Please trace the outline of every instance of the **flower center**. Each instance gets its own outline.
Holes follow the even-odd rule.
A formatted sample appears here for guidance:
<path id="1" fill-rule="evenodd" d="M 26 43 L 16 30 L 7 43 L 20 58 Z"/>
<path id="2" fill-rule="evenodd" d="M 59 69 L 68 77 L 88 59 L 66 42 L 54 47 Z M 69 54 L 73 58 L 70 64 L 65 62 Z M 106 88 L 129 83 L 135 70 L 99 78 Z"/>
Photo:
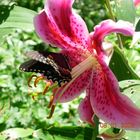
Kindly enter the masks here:
<path id="1" fill-rule="evenodd" d="M 71 73 L 72 77 L 72 79 L 74 79 L 78 77 L 85 71 L 93 67 L 94 66 L 96 66 L 98 64 L 95 56 L 94 58 L 91 54 L 90 56 L 80 63 L 73 68 Z"/>
<path id="2" fill-rule="evenodd" d="M 87 70 L 89 70 L 91 67 L 92 69 L 96 68 L 96 67 L 98 64 L 95 56 L 94 58 L 91 54 L 90 56 L 80 63 L 73 68 L 71 73 L 72 77 L 72 80 L 68 83 L 65 85 L 64 86 L 62 91 L 60 93 L 61 88 L 60 88 L 55 92 L 55 96 L 59 97 L 57 98 L 57 102 L 56 100 L 55 103 L 59 102 L 60 99 L 63 94 L 68 88 L 75 80 L 77 78 L 84 72 Z"/>

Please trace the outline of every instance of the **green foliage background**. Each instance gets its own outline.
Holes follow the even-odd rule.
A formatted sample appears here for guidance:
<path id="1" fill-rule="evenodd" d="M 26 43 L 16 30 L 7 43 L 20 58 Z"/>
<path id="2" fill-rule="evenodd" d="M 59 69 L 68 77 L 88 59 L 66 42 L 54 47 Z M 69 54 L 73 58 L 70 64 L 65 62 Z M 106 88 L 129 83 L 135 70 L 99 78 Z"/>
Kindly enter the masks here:
<path id="1" fill-rule="evenodd" d="M 1 107 L 0 116 L 0 132 L 7 129 L 16 127 L 21 128 L 30 128 L 35 130 L 42 129 L 43 131 L 52 126 L 77 126 L 77 125 L 85 127 L 85 126 L 90 127 L 87 125 L 82 123 L 79 119 L 77 112 L 77 108 L 80 101 L 83 95 L 78 99 L 66 104 L 59 104 L 56 108 L 53 118 L 47 119 L 50 110 L 46 107 L 49 101 L 49 96 L 52 93 L 48 93 L 44 96 L 38 96 L 37 100 L 33 100 L 31 96 L 28 93 L 27 79 L 32 74 L 23 73 L 19 71 L 19 65 L 26 60 L 25 53 L 30 50 L 34 49 L 35 50 L 39 50 L 58 51 L 51 48 L 45 44 L 38 38 L 33 30 L 24 30 L 18 29 L 14 30 L 12 29 L 10 33 L 4 37 L 2 42 L 0 42 L 0 109 Z M 85 20 L 90 31 L 92 31 L 94 26 L 103 20 L 109 18 L 108 14 L 105 8 L 104 0 L 75 0 L 74 7 L 77 11 Z M 140 74 L 140 64 L 139 66 L 140 58 L 140 45 L 136 43 L 136 47 L 131 49 L 127 46 L 130 46 L 130 39 L 127 38 L 127 43 L 124 38 L 124 42 L 125 47 L 124 49 L 124 53 L 128 60 L 130 64 L 138 75 Z M 4 5 L 15 4 L 19 6 L 27 8 L 32 10 L 39 11 L 43 8 L 43 0 L 22 0 L 10 1 L 6 0 L 4 1 L 0 0 L 0 5 Z M 113 42 L 117 42 L 113 35 L 106 39 L 109 40 L 113 40 Z M 43 83 L 38 86 L 37 90 L 41 90 L 44 86 Z M 51 136 L 47 139 L 51 140 Z M 85 129 L 80 131 L 85 132 Z M 82 137 L 78 139 L 83 139 Z"/>

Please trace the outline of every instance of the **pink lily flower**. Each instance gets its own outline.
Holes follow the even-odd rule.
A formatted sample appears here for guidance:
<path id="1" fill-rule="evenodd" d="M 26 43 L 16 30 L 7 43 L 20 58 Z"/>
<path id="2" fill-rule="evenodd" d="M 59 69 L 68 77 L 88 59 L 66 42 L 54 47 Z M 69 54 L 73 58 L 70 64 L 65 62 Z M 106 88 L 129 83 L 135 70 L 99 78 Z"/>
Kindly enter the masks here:
<path id="1" fill-rule="evenodd" d="M 134 5 L 137 6 L 140 4 L 140 0 L 132 0 L 134 1 Z"/>
<path id="2" fill-rule="evenodd" d="M 86 96 L 82 101 L 79 106 L 78 111 L 82 120 L 91 124 L 94 124 L 93 120 L 93 116 L 96 114 L 99 118 L 113 126 L 118 128 L 139 129 L 140 127 L 140 111 L 130 99 L 124 95 L 120 93 L 118 82 L 114 75 L 108 66 L 108 56 L 102 45 L 105 37 L 106 36 L 111 33 L 120 33 L 127 36 L 132 36 L 134 32 L 134 29 L 130 23 L 122 21 L 115 22 L 111 20 L 106 20 L 102 22 L 94 28 L 94 32 L 89 34 L 87 27 L 85 23 L 79 15 L 75 13 L 72 9 L 72 5 L 75 0 L 47 0 L 43 11 L 35 17 L 34 21 L 35 29 L 40 38 L 45 42 L 57 47 L 61 48 L 61 53 L 64 53 L 69 59 L 69 63 L 72 68 L 72 80 L 63 86 L 55 89 L 54 88 L 53 99 L 50 105 L 53 109 L 57 102 L 67 102 L 72 100 L 79 96 L 83 90 L 86 90 Z"/>

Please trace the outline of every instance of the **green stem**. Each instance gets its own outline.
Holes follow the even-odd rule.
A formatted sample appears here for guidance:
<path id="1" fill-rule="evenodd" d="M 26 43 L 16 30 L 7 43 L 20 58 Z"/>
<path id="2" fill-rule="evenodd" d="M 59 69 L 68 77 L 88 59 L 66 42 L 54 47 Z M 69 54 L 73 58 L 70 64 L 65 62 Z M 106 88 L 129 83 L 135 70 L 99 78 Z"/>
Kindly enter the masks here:
<path id="1" fill-rule="evenodd" d="M 92 137 L 92 139 L 90 140 L 96 140 L 97 137 L 99 133 L 99 119 L 95 114 L 94 118 L 95 126 L 93 130 Z"/>
<path id="2" fill-rule="evenodd" d="M 118 43 L 119 43 L 119 47 L 122 51 L 123 47 L 122 40 L 121 41 L 121 37 L 118 33 L 117 35 Z"/>
<path id="3" fill-rule="evenodd" d="M 116 21 L 116 19 L 115 18 L 111 7 L 110 0 L 104 0 L 106 1 L 106 5 L 109 11 L 110 16 L 112 20 Z"/>
<path id="4" fill-rule="evenodd" d="M 108 9 L 110 16 L 112 20 L 116 21 L 116 20 L 111 7 L 110 0 L 104 0 L 106 1 L 106 5 Z M 123 45 L 122 42 L 121 37 L 118 33 L 117 36 L 117 37 L 120 49 L 123 49 Z"/>

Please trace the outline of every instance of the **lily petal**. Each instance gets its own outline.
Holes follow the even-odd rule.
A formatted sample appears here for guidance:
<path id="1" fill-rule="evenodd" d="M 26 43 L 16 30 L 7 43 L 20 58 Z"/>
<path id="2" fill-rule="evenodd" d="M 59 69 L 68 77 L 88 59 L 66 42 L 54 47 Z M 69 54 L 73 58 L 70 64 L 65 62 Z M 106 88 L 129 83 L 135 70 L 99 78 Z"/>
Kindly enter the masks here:
<path id="1" fill-rule="evenodd" d="M 55 101 L 60 100 L 58 101 L 62 103 L 64 102 L 68 102 L 74 99 L 79 96 L 84 89 L 88 86 L 90 78 L 91 70 L 87 71 L 86 71 L 79 76 L 79 77 L 75 79 L 71 79 L 73 80 L 64 86 L 60 88 L 56 91 L 55 91 L 54 95 L 55 93 L 55 98 L 54 102 L 57 102 Z"/>
<path id="2" fill-rule="evenodd" d="M 95 32 L 90 34 L 91 38 L 93 41 L 94 42 L 92 47 L 96 50 L 98 55 L 100 55 L 100 53 L 104 53 L 105 55 L 105 53 L 102 46 L 103 38 L 104 40 L 105 36 L 111 33 L 120 33 L 127 36 L 132 36 L 134 33 L 134 28 L 132 24 L 128 22 L 120 20 L 117 22 L 115 22 L 111 20 L 106 20 L 102 22 L 99 25 L 95 26 L 94 31 Z"/>
<path id="3" fill-rule="evenodd" d="M 93 117 L 94 113 L 90 103 L 90 97 L 87 95 L 81 102 L 78 109 L 79 115 L 81 120 L 85 122 L 87 122 L 92 125 L 94 124 L 93 121 Z"/>
<path id="4" fill-rule="evenodd" d="M 54 45 L 63 49 L 68 49 L 72 48 L 76 49 L 77 48 L 83 48 L 81 49 L 87 48 L 89 42 L 89 33 L 85 23 L 80 16 L 73 12 L 72 9 L 73 0 L 51 0 L 47 0 L 45 6 L 45 10 L 35 17 L 34 22 L 35 28 L 37 33 L 45 42 L 50 43 Z"/>
<path id="5" fill-rule="evenodd" d="M 90 99 L 91 105 L 96 115 L 100 118 L 114 127 L 130 129 L 136 130 L 140 130 L 140 109 L 138 109 L 134 103 L 126 96 L 120 93 L 119 86 L 117 80 L 112 72 L 109 68 L 101 59 L 97 58 L 99 64 L 96 69 L 98 69 L 98 71 L 93 71 L 92 84 L 91 82 L 89 93 L 87 94 L 90 94 Z"/>
<path id="6" fill-rule="evenodd" d="M 137 6 L 140 4 L 140 0 L 132 0 L 134 1 L 134 5 Z"/>
<path id="7" fill-rule="evenodd" d="M 83 61 L 87 58 L 88 54 L 87 55 L 88 51 L 87 52 L 82 50 L 83 49 L 78 49 L 78 51 L 72 50 L 74 49 L 70 49 L 68 50 L 62 50 L 61 53 L 62 53 L 66 56 L 67 56 L 69 64 L 71 67 L 72 68 L 79 64 L 79 63 Z"/>

